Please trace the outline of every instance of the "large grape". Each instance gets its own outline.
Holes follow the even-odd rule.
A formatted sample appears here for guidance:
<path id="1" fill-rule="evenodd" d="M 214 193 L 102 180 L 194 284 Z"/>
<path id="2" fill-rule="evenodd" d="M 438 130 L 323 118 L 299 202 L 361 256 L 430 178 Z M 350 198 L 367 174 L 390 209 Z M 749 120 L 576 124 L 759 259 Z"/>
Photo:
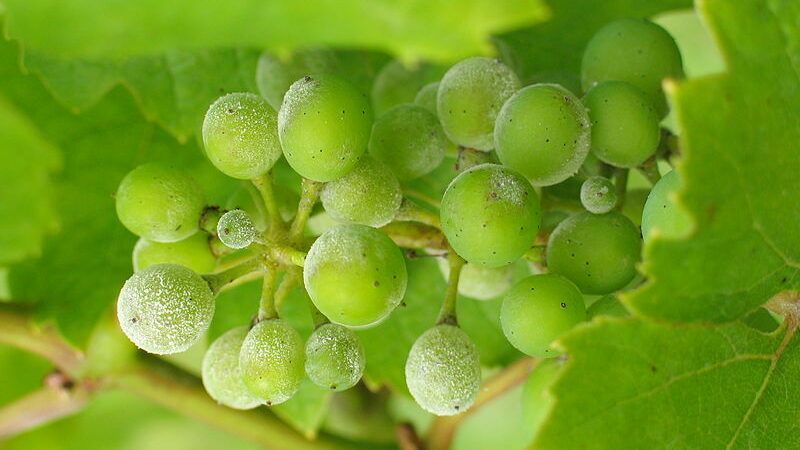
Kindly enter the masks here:
<path id="1" fill-rule="evenodd" d="M 133 251 L 133 266 L 135 273 L 152 265 L 169 263 L 181 265 L 190 269 L 197 273 L 210 273 L 216 268 L 216 259 L 209 245 L 209 235 L 202 231 L 198 232 L 183 240 L 170 243 L 162 243 L 150 241 L 144 238 L 138 240 Z"/>
<path id="2" fill-rule="evenodd" d="M 585 209 L 595 214 L 603 214 L 609 212 L 616 206 L 617 200 L 617 196 L 615 188 L 611 181 L 604 177 L 598 176 L 593 176 L 586 179 L 581 186 L 580 193 L 581 202 Z"/>
<path id="3" fill-rule="evenodd" d="M 228 247 L 234 249 L 240 249 L 248 247 L 257 238 L 257 231 L 253 222 L 248 213 L 240 209 L 237 209 L 227 212 L 220 217 L 217 226 L 217 233 L 221 242 Z"/>
<path id="4" fill-rule="evenodd" d="M 500 319 L 504 335 L 514 347 L 529 355 L 539 357 L 550 357 L 555 356 L 560 353 L 550 346 L 553 341 L 586 318 L 586 311 L 582 294 L 572 282 L 557 274 L 543 274 L 529 276 L 516 284 L 504 297 L 501 310 Z"/>
<path id="5" fill-rule="evenodd" d="M 218 170 L 231 177 L 239 179 L 253 179 L 269 171 L 282 154 L 277 128 L 277 114 L 263 98 L 251 93 L 233 93 L 221 97 L 212 104 L 205 115 L 202 132 L 206 155 Z"/>
<path id="6" fill-rule="evenodd" d="M 303 177 L 322 182 L 338 179 L 348 173 L 353 168 L 367 148 L 372 124 L 372 112 L 367 98 L 347 82 L 332 76 L 323 76 L 313 77 L 307 76 L 293 83 L 286 95 L 278 115 L 278 127 L 280 140 L 285 157 L 293 169 Z"/>
<path id="7" fill-rule="evenodd" d="M 406 362 L 405 371 L 407 385 L 413 397 L 420 406 L 427 411 L 440 416 L 454 415 L 468 410 L 474 402 L 480 387 L 481 375 L 479 356 L 476 347 L 464 331 L 455 326 L 443 324 L 429 329 L 418 338 L 413 345 Z"/>
<path id="8" fill-rule="evenodd" d="M 248 327 L 242 326 L 230 330 L 215 340 L 208 349 L 203 359 L 202 366 L 202 381 L 207 392 L 215 401 L 226 406 L 237 409 L 251 409 L 260 405 L 261 401 L 250 392 L 244 383 L 239 365 L 240 353 L 243 342 L 249 331 Z"/>
<path id="9" fill-rule="evenodd" d="M 511 69 L 498 60 L 484 57 L 472 57 L 459 62 L 449 69 L 440 82 L 437 97 L 437 112 L 443 128 L 449 139 L 459 145 L 480 150 L 489 150 L 494 147 L 493 134 L 496 119 L 501 108 L 508 98 L 520 88 L 520 81 Z"/>
<path id="10" fill-rule="evenodd" d="M 402 200 L 402 193 L 398 179 L 387 165 L 365 154 L 352 171 L 340 179 L 327 183 L 322 190 L 320 198 L 325 210 L 337 221 L 354 223 L 378 227 L 385 225 L 394 219 Z"/>
<path id="11" fill-rule="evenodd" d="M 373 107 L 376 115 L 380 115 L 397 105 L 413 102 L 418 91 L 424 85 L 441 77 L 443 71 L 440 67 L 423 64 L 413 67 L 408 67 L 399 61 L 391 61 L 384 66 L 375 78 L 371 93 Z"/>
<path id="12" fill-rule="evenodd" d="M 336 391 L 341 391 L 351 388 L 361 379 L 365 366 L 365 357 L 363 347 L 354 332 L 340 325 L 328 323 L 317 328 L 310 336 L 305 349 L 306 360 L 305 365 L 306 374 L 317 386 Z"/>
<path id="13" fill-rule="evenodd" d="M 632 280 L 636 274 L 636 263 L 640 260 L 641 238 L 637 229 L 629 219 L 616 212 L 599 215 L 584 212 L 576 214 L 561 222 L 551 234 L 546 253 L 547 266 L 550 271 L 564 276 L 577 285 L 583 294 L 607 294 L 622 288 Z"/>
<path id="14" fill-rule="evenodd" d="M 183 171 L 170 166 L 158 163 L 149 163 L 140 166 L 128 173 L 121 182 L 116 194 L 116 212 L 123 225 L 136 235 L 157 242 L 175 242 L 187 238 L 199 229 L 199 221 L 205 206 L 203 191 L 196 181 Z"/>
<path id="15" fill-rule="evenodd" d="M 268 406 L 283 403 L 289 399 L 297 392 L 304 375 L 304 348 L 301 336 L 291 325 L 280 319 L 270 319 L 259 322 L 251 329 L 242 343 L 239 361 L 239 365 L 244 383 L 250 392 Z"/>
<path id="16" fill-rule="evenodd" d="M 515 276 L 518 269 L 514 264 L 499 267 L 491 268 L 469 263 L 463 265 L 460 273 L 458 287 L 458 292 L 464 296 L 479 300 L 489 300 L 497 298 L 508 290 L 513 285 Z M 449 275 L 449 265 L 446 258 L 437 258 L 440 269 L 446 280 Z"/>
<path id="17" fill-rule="evenodd" d="M 651 191 L 645 203 L 642 214 L 641 227 L 645 241 L 649 241 L 653 236 L 678 237 L 687 233 L 693 225 L 687 213 L 676 205 L 675 198 L 677 192 L 680 187 L 680 179 L 677 172 L 673 170 L 661 178 Z"/>
<path id="18" fill-rule="evenodd" d="M 587 93 L 583 101 L 587 108 L 592 123 L 591 138 L 592 152 L 601 160 L 616 167 L 633 168 L 641 164 L 656 152 L 660 138 L 660 119 L 649 98 L 633 85 L 619 81 L 607 81 L 596 85 Z"/>
<path id="19" fill-rule="evenodd" d="M 174 264 L 157 264 L 137 272 L 126 281 L 119 295 L 117 306 L 117 313 L 120 326 L 129 339 L 140 348 L 148 352 L 158 354 L 170 354 L 184 351 L 196 342 L 209 327 L 215 309 L 214 296 L 205 280 L 190 269 Z"/>
<path id="20" fill-rule="evenodd" d="M 404 257 L 399 248 L 384 234 L 370 227 L 350 224 L 337 226 L 328 230 L 315 241 L 308 253 L 303 270 L 305 286 L 315 306 L 333 322 L 350 327 L 361 327 L 374 324 L 386 318 L 402 299 L 405 293 L 407 276 Z"/>
<path id="21" fill-rule="evenodd" d="M 527 180 L 514 171 L 496 164 L 483 164 L 469 169 L 458 175 L 449 185 L 442 200 L 441 211 L 442 229 L 449 242 L 458 254 L 470 263 L 487 267 L 497 267 L 509 264 L 521 257 L 534 242 L 540 223 L 540 208 L 537 194 Z"/>
<path id="22" fill-rule="evenodd" d="M 540 186 L 552 185 L 565 180 L 576 173 L 583 163 L 590 149 L 590 122 L 585 108 L 575 96 L 561 86 L 550 84 L 538 84 L 523 88 L 508 100 L 503 106 L 498 116 L 494 131 L 494 144 L 500 161 L 505 165 L 523 174 L 533 185 Z"/>
<path id="23" fill-rule="evenodd" d="M 683 76 L 682 62 L 679 50 L 674 40 L 669 33 L 658 25 L 646 20 L 636 19 L 622 19 L 608 24 L 599 30 L 590 40 L 583 55 L 581 70 L 583 87 L 585 91 L 600 82 L 614 80 L 627 82 L 641 89 L 648 97 L 660 115 L 665 116 L 667 109 L 666 100 L 661 88 L 662 81 L 666 78 L 679 78 Z"/>
<path id="24" fill-rule="evenodd" d="M 439 82 L 437 81 L 425 85 L 419 90 L 414 99 L 415 104 L 426 109 L 438 117 L 437 104 L 437 98 L 439 86 Z"/>

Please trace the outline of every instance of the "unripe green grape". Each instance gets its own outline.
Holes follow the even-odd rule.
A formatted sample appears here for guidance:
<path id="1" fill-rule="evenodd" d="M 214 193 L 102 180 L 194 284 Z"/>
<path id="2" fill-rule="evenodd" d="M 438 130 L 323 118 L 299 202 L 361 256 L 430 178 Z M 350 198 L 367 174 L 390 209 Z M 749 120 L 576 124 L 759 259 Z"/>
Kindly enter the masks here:
<path id="1" fill-rule="evenodd" d="M 209 245 L 209 235 L 201 230 L 189 237 L 180 241 L 169 243 L 152 242 L 144 238 L 138 240 L 133 251 L 133 270 L 137 272 L 155 264 L 177 264 L 188 268 L 199 274 L 212 272 L 216 266 L 216 259 Z"/>
<path id="2" fill-rule="evenodd" d="M 419 90 L 414 99 L 415 104 L 426 109 L 438 117 L 437 104 L 437 95 L 440 82 L 436 81 L 425 85 Z"/>
<path id="3" fill-rule="evenodd" d="M 381 115 L 393 107 L 405 103 L 413 102 L 417 93 L 421 87 L 427 83 L 437 79 L 443 74 L 443 70 L 439 67 L 426 64 L 419 65 L 415 67 L 408 67 L 397 60 L 385 64 L 376 77 L 373 84 L 371 94 L 373 108 L 376 115 Z"/>
<path id="4" fill-rule="evenodd" d="M 122 330 L 136 346 L 150 353 L 161 354 L 171 354 L 185 351 L 197 341 L 208 328 L 213 317 L 215 307 L 214 296 L 207 282 L 200 276 L 188 268 L 173 264 L 157 264 L 137 272 L 125 282 L 119 296 L 117 306 L 117 315 Z"/>
<path id="5" fill-rule="evenodd" d="M 472 57 L 459 62 L 449 69 L 440 82 L 437 97 L 437 112 L 443 128 L 449 139 L 461 146 L 487 151 L 494 148 L 493 132 L 497 116 L 502 106 L 520 87 L 520 81 L 511 69 L 498 60 L 484 57 Z"/>
<path id="6" fill-rule="evenodd" d="M 528 433 L 531 439 L 535 436 L 552 408 L 555 400 L 548 391 L 554 383 L 564 363 L 558 359 L 545 359 L 538 363 L 524 384 L 522 392 L 522 400 L 523 416 L 526 427 L 526 433 Z"/>
<path id="7" fill-rule="evenodd" d="M 660 139 L 660 119 L 648 97 L 633 85 L 619 81 L 608 81 L 595 85 L 586 95 L 583 101 L 588 110 L 592 124 L 591 137 L 592 152 L 601 160 L 616 167 L 633 168 L 641 164 L 656 152 Z"/>
<path id="8" fill-rule="evenodd" d="M 455 251 L 468 262 L 485 267 L 497 267 L 509 264 L 520 258 L 534 242 L 540 223 L 540 209 L 538 196 L 528 181 L 516 172 L 497 164 L 483 164 L 469 169 L 458 175 L 449 185 L 442 200 L 441 211 L 442 230 Z"/>
<path id="9" fill-rule="evenodd" d="M 637 229 L 629 219 L 616 212 L 599 215 L 584 212 L 573 215 L 559 224 L 551 235 L 546 252 L 547 266 L 550 272 L 562 275 L 577 285 L 583 294 L 595 294 L 599 295 L 611 293 L 627 285 L 636 276 L 636 263 L 640 260 L 641 238 Z"/>
<path id="10" fill-rule="evenodd" d="M 498 116 L 494 131 L 494 145 L 500 161 L 505 165 L 521 173 L 535 186 L 549 186 L 563 181 L 576 173 L 585 160 L 590 149 L 590 122 L 585 108 L 575 96 L 561 86 L 550 84 L 539 84 L 525 87 L 510 98 L 503 106 Z"/>
<path id="11" fill-rule="evenodd" d="M 244 383 L 250 392 L 268 406 L 279 404 L 289 400 L 298 390 L 304 375 L 304 347 L 301 336 L 291 325 L 280 319 L 268 319 L 258 323 L 249 331 L 242 344 L 239 359 L 239 365 Z"/>
<path id="12" fill-rule="evenodd" d="M 537 357 L 552 357 L 561 353 L 550 346 L 552 342 L 579 323 L 586 319 L 586 311 L 582 294 L 574 284 L 567 279 L 557 274 L 541 274 L 528 277 L 520 281 L 504 296 L 500 316 L 501 326 L 506 337 L 513 346 L 524 353 Z"/>
<path id="13" fill-rule="evenodd" d="M 648 96 L 660 116 L 666 115 L 667 105 L 661 86 L 664 78 L 679 78 L 683 76 L 682 62 L 680 52 L 674 40 L 669 33 L 658 25 L 646 20 L 636 19 L 621 19 L 608 24 L 595 33 L 587 45 L 582 61 L 581 69 L 583 90 L 587 91 L 596 84 L 605 81 L 614 80 L 627 82 L 637 87 Z"/>
<path id="14" fill-rule="evenodd" d="M 456 326 L 441 324 L 429 329 L 418 338 L 413 345 L 406 361 L 405 372 L 407 385 L 412 396 L 421 407 L 431 413 L 441 416 L 454 415 L 468 410 L 474 402 L 480 387 L 481 375 L 479 356 L 477 349 L 466 333 Z"/>
<path id="15" fill-rule="evenodd" d="M 617 196 L 615 187 L 609 179 L 599 176 L 593 176 L 586 179 L 581 186 L 580 193 L 581 202 L 585 209 L 594 214 L 603 214 L 613 210 L 617 203 Z"/>
<path id="16" fill-rule="evenodd" d="M 354 332 L 340 325 L 328 323 L 316 329 L 310 336 L 305 349 L 306 360 L 305 369 L 307 376 L 318 386 L 335 391 L 342 391 L 351 388 L 361 379 L 365 366 L 365 357 L 363 348 L 358 338 Z"/>
<path id="17" fill-rule="evenodd" d="M 680 187 L 680 179 L 677 172 L 673 170 L 662 177 L 652 189 L 645 203 L 642 214 L 641 229 L 646 242 L 655 236 L 672 238 L 684 235 L 691 229 L 691 220 L 687 213 L 676 205 L 675 197 Z"/>
<path id="18" fill-rule="evenodd" d="M 262 402 L 249 391 L 242 378 L 239 362 L 242 344 L 249 331 L 248 327 L 242 326 L 228 331 L 215 340 L 205 353 L 202 364 L 202 382 L 209 395 L 220 404 L 236 409 L 246 410 L 259 406 Z"/>
<path id="19" fill-rule="evenodd" d="M 629 313 L 615 295 L 609 294 L 595 301 L 587 310 L 587 318 L 590 319 L 600 316 L 623 317 L 629 316 Z"/>
<path id="20" fill-rule="evenodd" d="M 337 226 L 328 230 L 315 241 L 308 253 L 303 269 L 305 287 L 315 306 L 334 323 L 350 327 L 365 327 L 385 319 L 400 302 L 405 294 L 407 282 L 407 275 L 404 257 L 397 245 L 383 233 L 367 226 L 350 224 Z"/>
<path id="21" fill-rule="evenodd" d="M 248 213 L 240 209 L 237 209 L 224 213 L 220 218 L 217 225 L 217 233 L 221 242 L 228 247 L 234 249 L 240 249 L 245 248 L 252 244 L 258 234 L 254 224 Z"/>
<path id="22" fill-rule="evenodd" d="M 402 193 L 399 182 L 393 172 L 383 163 L 374 159 L 369 155 L 365 155 L 352 171 L 343 177 L 325 184 L 320 196 L 323 207 L 336 221 L 361 224 L 378 227 L 388 224 L 394 218 L 400 206 L 402 199 Z"/>
<path id="23" fill-rule="evenodd" d="M 465 263 L 462 268 L 459 277 L 458 290 L 459 294 L 478 300 L 489 300 L 497 298 L 508 290 L 513 284 L 517 269 L 514 264 L 493 268 L 485 267 L 469 263 Z M 440 270 L 446 280 L 449 275 L 449 265 L 446 258 L 437 258 Z"/>
<path id="24" fill-rule="evenodd" d="M 118 218 L 127 229 L 139 236 L 155 242 L 175 242 L 187 238 L 199 229 L 199 221 L 205 206 L 205 202 L 202 189 L 193 178 L 179 169 L 158 163 L 149 163 L 140 166 L 128 173 L 120 183 L 115 199 Z"/>
<path id="25" fill-rule="evenodd" d="M 447 144 L 447 139 L 435 115 L 421 106 L 410 104 L 404 104 L 392 108 L 379 117 L 374 124 L 369 144 L 369 153 L 376 159 L 385 163 L 397 176 L 401 180 L 408 180 L 420 177 L 431 172 L 442 162 Z"/>
<path id="26" fill-rule="evenodd" d="M 278 127 L 280 140 L 285 157 L 293 169 L 303 177 L 322 182 L 331 181 L 342 177 L 352 169 L 366 150 L 370 135 L 372 123 L 372 114 L 368 99 L 347 82 L 332 76 L 306 77 L 294 82 L 286 94 L 278 116 Z"/>

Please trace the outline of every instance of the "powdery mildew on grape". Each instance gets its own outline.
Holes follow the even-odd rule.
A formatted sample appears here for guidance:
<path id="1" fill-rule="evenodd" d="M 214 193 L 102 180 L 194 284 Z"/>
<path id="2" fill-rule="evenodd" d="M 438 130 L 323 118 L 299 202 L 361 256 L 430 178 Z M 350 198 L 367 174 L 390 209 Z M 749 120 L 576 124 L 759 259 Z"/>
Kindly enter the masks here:
<path id="1" fill-rule="evenodd" d="M 136 273 L 126 281 L 119 296 L 117 307 L 118 319 L 122 329 L 132 342 L 145 351 L 157 354 L 170 354 L 184 351 L 194 344 L 208 328 L 214 313 L 214 297 L 206 281 L 188 268 L 172 264 L 159 264 L 147 268 Z"/>
<path id="2" fill-rule="evenodd" d="M 437 325 L 427 331 L 415 341 L 407 359 L 405 371 L 408 388 L 418 404 L 431 413 L 442 416 L 458 414 L 470 408 L 474 402 L 480 387 L 481 379 L 479 356 L 475 346 L 463 330 L 451 325 Z"/>
<path id="3" fill-rule="evenodd" d="M 528 200 L 530 187 L 520 176 L 500 166 L 492 166 L 492 170 L 490 176 L 490 183 L 492 187 L 492 192 L 497 195 L 497 200 L 507 201 L 516 207 L 523 208 Z"/>
<path id="4" fill-rule="evenodd" d="M 215 340 L 208 349 L 203 359 L 202 368 L 202 379 L 204 387 L 210 396 L 219 403 L 232 408 L 245 410 L 255 408 L 261 404 L 261 400 L 250 393 L 243 381 L 239 364 L 239 357 L 242 344 L 249 330 L 245 325 L 230 330 Z"/>
<path id="5" fill-rule="evenodd" d="M 392 221 L 400 207 L 402 199 L 402 193 L 399 182 L 390 169 L 384 164 L 367 155 L 363 157 L 351 172 L 340 179 L 327 183 L 323 189 L 320 196 L 324 209 L 336 220 L 342 222 L 349 222 L 378 227 L 385 225 Z"/>
<path id="6" fill-rule="evenodd" d="M 478 300 L 489 300 L 497 298 L 508 290 L 513 285 L 516 269 L 515 265 L 510 265 L 494 268 L 483 267 L 475 264 L 468 263 L 463 266 L 459 277 L 458 292 L 463 295 Z M 441 272 L 446 280 L 449 275 L 449 266 L 446 258 L 436 258 Z"/>
<path id="7" fill-rule="evenodd" d="M 421 106 L 410 104 L 404 104 L 392 108 L 379 117 L 374 126 L 369 145 L 370 154 L 388 165 L 400 179 L 407 180 L 417 178 L 433 171 L 443 161 L 447 139 L 435 115 Z"/>
<path id="8" fill-rule="evenodd" d="M 217 224 L 217 233 L 220 241 L 227 246 L 234 249 L 240 249 L 248 247 L 256 238 L 257 232 L 252 220 L 245 210 L 237 209 L 224 213 Z"/>
<path id="9" fill-rule="evenodd" d="M 302 339 L 296 330 L 281 319 L 270 319 L 257 323 L 247 335 L 242 344 L 239 360 L 243 381 L 253 395 L 258 396 L 266 405 L 273 405 L 282 403 L 290 399 L 299 388 L 304 372 L 304 349 Z"/>
<path id="10" fill-rule="evenodd" d="M 608 179 L 598 176 L 593 176 L 584 181 L 581 187 L 580 194 L 581 201 L 585 209 L 595 214 L 603 214 L 609 212 L 616 206 L 617 200 L 616 192 L 613 185 Z"/>
<path id="11" fill-rule="evenodd" d="M 306 361 L 305 365 L 306 373 L 313 382 L 321 387 L 339 391 L 348 389 L 353 386 L 361 379 L 365 366 L 365 357 L 363 347 L 354 332 L 340 325 L 328 323 L 318 328 L 312 334 L 306 344 Z"/>

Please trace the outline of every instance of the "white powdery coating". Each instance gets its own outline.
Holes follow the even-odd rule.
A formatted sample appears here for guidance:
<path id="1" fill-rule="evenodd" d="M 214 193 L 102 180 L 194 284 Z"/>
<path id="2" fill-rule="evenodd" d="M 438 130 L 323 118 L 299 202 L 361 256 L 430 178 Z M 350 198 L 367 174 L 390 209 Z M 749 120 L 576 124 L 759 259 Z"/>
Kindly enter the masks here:
<path id="1" fill-rule="evenodd" d="M 361 379 L 365 366 L 365 357 L 363 347 L 354 332 L 340 325 L 328 323 L 316 329 L 309 338 L 306 347 L 306 360 L 305 367 L 306 373 L 313 382 L 319 386 L 337 391 L 346 390 L 353 386 Z"/>
<path id="2" fill-rule="evenodd" d="M 402 193 L 399 182 L 390 169 L 384 164 L 368 156 L 364 156 L 358 164 L 350 173 L 339 179 L 326 184 L 321 193 L 321 201 L 325 210 L 337 221 L 362 224 L 374 227 L 380 227 L 392 221 L 400 207 L 402 199 Z"/>
<path id="3" fill-rule="evenodd" d="M 406 363 L 405 371 L 408 388 L 416 401 L 423 409 L 437 415 L 444 416 L 458 414 L 470 408 L 474 402 L 480 388 L 481 378 L 479 355 L 474 344 L 460 328 L 450 325 L 437 325 L 420 336 L 413 345 Z"/>
<path id="4" fill-rule="evenodd" d="M 479 265 L 467 263 L 463 266 L 459 277 L 458 292 L 464 296 L 478 300 L 491 300 L 497 298 L 503 294 L 513 285 L 515 276 L 516 269 L 515 265 L 508 265 L 495 268 L 484 267 Z M 446 280 L 449 275 L 449 265 L 446 258 L 436 258 L 441 272 Z"/>
<path id="5" fill-rule="evenodd" d="M 230 330 L 215 340 L 208 349 L 203 359 L 202 368 L 202 382 L 209 395 L 216 401 L 221 404 L 232 408 L 245 410 L 255 408 L 261 404 L 261 400 L 250 393 L 242 379 L 239 363 L 240 348 L 249 330 L 245 325 Z"/>
<path id="6" fill-rule="evenodd" d="M 581 201 L 585 209 L 594 214 L 603 214 L 609 212 L 616 206 L 617 200 L 616 192 L 612 183 L 606 178 L 599 176 L 593 176 L 584 181 L 581 187 L 580 194 Z"/>
<path id="7" fill-rule="evenodd" d="M 281 319 L 270 319 L 258 323 L 252 328 L 243 341 L 239 358 L 239 365 L 244 383 L 252 394 L 258 397 L 267 405 L 274 405 L 282 403 L 290 399 L 298 391 L 304 372 L 304 348 L 302 339 L 296 330 Z"/>
<path id="8" fill-rule="evenodd" d="M 218 222 L 217 229 L 218 236 L 221 242 L 228 247 L 235 249 L 240 249 L 248 247 L 256 238 L 257 231 L 253 222 L 249 215 L 243 210 L 238 209 L 229 211 L 222 215 Z"/>
<path id="9" fill-rule="evenodd" d="M 524 207 L 528 201 L 530 186 L 523 177 L 514 173 L 500 165 L 487 165 L 489 170 L 491 170 L 490 177 L 490 182 L 492 189 L 497 195 L 499 200 L 507 201 L 517 207 Z"/>
<path id="10" fill-rule="evenodd" d="M 182 266 L 171 264 L 157 264 L 136 273 L 125 282 L 118 299 L 117 310 L 118 319 L 122 329 L 132 342 L 145 351 L 157 354 L 170 354 L 185 351 L 198 340 L 208 328 L 213 317 L 215 307 L 213 294 L 205 280 L 194 272 Z"/>

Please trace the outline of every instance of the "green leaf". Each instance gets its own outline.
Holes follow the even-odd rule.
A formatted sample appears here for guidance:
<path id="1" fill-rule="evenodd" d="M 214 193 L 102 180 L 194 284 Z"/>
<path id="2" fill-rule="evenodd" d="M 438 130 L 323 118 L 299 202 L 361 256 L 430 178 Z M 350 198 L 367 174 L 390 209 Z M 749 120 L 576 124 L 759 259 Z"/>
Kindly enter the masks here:
<path id="1" fill-rule="evenodd" d="M 800 160 L 796 151 L 800 136 L 798 109 L 800 102 L 800 36 L 800 10 L 794 2 L 785 1 L 745 0 L 735 2 L 709 0 L 701 3 L 701 12 L 720 46 L 729 70 L 727 74 L 692 80 L 670 88 L 681 134 L 682 159 L 677 167 L 683 184 L 677 201 L 694 218 L 695 226 L 691 235 L 678 240 L 652 239 L 646 249 L 643 270 L 650 280 L 644 288 L 623 299 L 637 314 L 655 318 L 682 321 L 729 321 L 741 317 L 780 292 L 800 287 L 800 233 L 794 224 L 800 222 L 800 211 L 795 207 L 800 186 Z"/>
<path id="2" fill-rule="evenodd" d="M 562 338 L 562 345 L 570 355 L 558 379 L 547 391 L 555 398 L 554 406 L 532 444 L 531 449 L 639 449 L 668 447 L 682 449 L 715 448 L 798 448 L 800 437 L 796 432 L 796 424 L 800 418 L 795 399 L 799 393 L 796 381 L 800 375 L 800 347 L 795 328 L 782 327 L 773 334 L 763 334 L 740 323 L 714 327 L 691 325 L 658 325 L 635 319 L 599 318 Z"/>
<path id="3" fill-rule="evenodd" d="M 275 49 L 290 49 L 320 44 L 343 47 L 358 47 L 383 50 L 407 59 L 451 60 L 490 50 L 487 39 L 490 35 L 534 22 L 544 17 L 544 7 L 537 0 L 511 0 L 503 2 L 488 0 L 467 0 L 456 2 L 441 0 L 309 0 L 303 3 L 287 0 L 265 2 L 196 0 L 117 2 L 98 2 L 91 0 L 5 0 L 9 35 L 22 40 L 29 48 L 70 57 L 123 57 L 132 55 L 155 54 L 174 49 L 188 50 L 201 48 L 248 47 L 265 47 Z"/>

